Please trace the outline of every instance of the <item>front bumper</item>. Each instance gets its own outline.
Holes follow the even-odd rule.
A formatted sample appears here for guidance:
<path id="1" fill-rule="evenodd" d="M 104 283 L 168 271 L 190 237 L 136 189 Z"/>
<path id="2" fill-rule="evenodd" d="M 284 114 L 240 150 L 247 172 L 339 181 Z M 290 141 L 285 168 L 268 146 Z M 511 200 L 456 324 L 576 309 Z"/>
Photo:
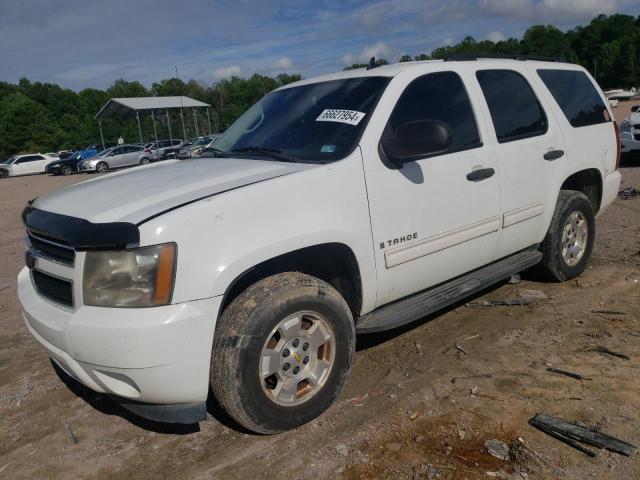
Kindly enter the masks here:
<path id="1" fill-rule="evenodd" d="M 18 276 L 18 292 L 26 324 L 31 333 L 45 348 L 52 359 L 69 375 L 92 390 L 114 396 L 122 405 L 137 414 L 158 421 L 184 422 L 206 414 L 204 407 L 208 394 L 210 357 L 216 320 L 222 297 L 217 297 L 154 308 L 101 308 L 82 305 L 74 308 L 62 306 L 38 294 L 32 282 L 29 270 L 25 267 Z"/>

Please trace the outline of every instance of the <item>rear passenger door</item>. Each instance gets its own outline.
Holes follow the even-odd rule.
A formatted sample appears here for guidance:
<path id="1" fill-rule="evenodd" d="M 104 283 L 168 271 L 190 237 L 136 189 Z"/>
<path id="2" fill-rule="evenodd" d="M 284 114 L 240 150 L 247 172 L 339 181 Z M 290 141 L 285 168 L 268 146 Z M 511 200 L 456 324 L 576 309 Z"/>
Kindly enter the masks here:
<path id="1" fill-rule="evenodd" d="M 477 69 L 476 77 L 485 100 L 488 113 L 492 125 L 489 143 L 496 155 L 501 186 L 501 224 L 502 230 L 498 248 L 498 256 L 503 257 L 542 241 L 545 235 L 556 204 L 560 184 L 566 170 L 566 157 L 564 139 L 559 127 L 552 114 L 543 107 L 541 85 L 527 81 L 528 72 L 524 69 L 510 68 L 506 69 Z"/>
<path id="2" fill-rule="evenodd" d="M 126 164 L 125 147 L 117 147 L 112 151 L 111 155 L 108 160 L 109 166 L 112 168 L 119 168 Z"/>
<path id="3" fill-rule="evenodd" d="M 142 147 L 132 146 L 125 147 L 126 153 L 125 155 L 126 159 L 123 165 L 129 166 L 133 165 L 137 165 L 139 163 L 138 158 L 139 154 L 142 150 Z"/>

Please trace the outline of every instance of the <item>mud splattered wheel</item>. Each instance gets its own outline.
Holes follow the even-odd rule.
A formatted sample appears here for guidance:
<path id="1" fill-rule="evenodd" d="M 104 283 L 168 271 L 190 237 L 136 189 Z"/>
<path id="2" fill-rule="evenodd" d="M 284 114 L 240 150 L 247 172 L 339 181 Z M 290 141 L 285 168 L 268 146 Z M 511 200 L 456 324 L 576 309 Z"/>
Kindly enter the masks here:
<path id="1" fill-rule="evenodd" d="M 333 287 L 314 277 L 294 272 L 275 275 L 257 282 L 239 296 L 225 309 L 216 328 L 211 364 L 211 384 L 214 395 L 224 410 L 242 426 L 254 432 L 269 434 L 295 428 L 317 417 L 329 407 L 342 388 L 350 368 L 355 346 L 354 325 L 350 309 L 345 301 Z"/>
<path id="2" fill-rule="evenodd" d="M 314 311 L 300 311 L 288 316 L 273 329 L 262 349 L 259 370 L 263 391 L 275 403 L 286 406 L 298 405 L 311 399 L 313 395 L 322 390 L 330 374 L 335 358 L 335 336 L 328 321 Z"/>
<path id="3" fill-rule="evenodd" d="M 555 211 L 547 234 L 542 245 L 543 259 L 541 263 L 541 267 L 546 277 L 553 281 L 565 281 L 579 276 L 585 269 L 591 254 L 595 237 L 595 216 L 593 207 L 588 199 L 582 192 L 563 190 L 559 195 Z"/>

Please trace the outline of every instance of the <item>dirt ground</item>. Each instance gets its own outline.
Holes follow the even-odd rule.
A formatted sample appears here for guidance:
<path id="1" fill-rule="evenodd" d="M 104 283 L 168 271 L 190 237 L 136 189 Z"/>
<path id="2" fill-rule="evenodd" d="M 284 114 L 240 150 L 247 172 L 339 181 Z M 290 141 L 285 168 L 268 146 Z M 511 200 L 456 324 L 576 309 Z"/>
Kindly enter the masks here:
<path id="1" fill-rule="evenodd" d="M 631 458 L 599 450 L 593 459 L 528 426 L 528 420 L 538 412 L 598 426 L 605 432 L 640 446 L 640 197 L 617 201 L 598 219 L 596 247 L 589 268 L 578 280 L 560 284 L 543 283 L 525 274 L 520 284 L 502 284 L 477 296 L 470 301 L 512 299 L 527 289 L 543 290 L 547 297 L 527 306 L 458 306 L 424 319 L 412 328 L 380 335 L 359 337 L 357 359 L 344 392 L 328 412 L 310 424 L 282 435 L 258 436 L 239 431 L 212 403 L 210 420 L 195 426 L 169 426 L 136 419 L 109 400 L 57 375 L 37 342 L 29 335 L 21 317 L 16 293 L 15 278 L 24 261 L 24 233 L 19 214 L 29 198 L 86 178 L 37 176 L 0 180 L 0 478 L 15 479 L 83 478 L 96 479 L 289 479 L 302 478 L 485 479 L 640 479 L 640 461 L 636 452 Z M 623 186 L 640 187 L 640 158 L 626 158 L 622 166 Z M 489 455 L 483 445 L 487 439 L 499 439 L 511 445 L 512 458 L 508 462 Z M 589 380 L 578 380 L 546 371 L 549 366 L 581 374 Z M 592 351 L 599 345 L 630 356 L 628 360 Z M 620 106 L 615 111 L 619 120 L 626 116 Z"/>

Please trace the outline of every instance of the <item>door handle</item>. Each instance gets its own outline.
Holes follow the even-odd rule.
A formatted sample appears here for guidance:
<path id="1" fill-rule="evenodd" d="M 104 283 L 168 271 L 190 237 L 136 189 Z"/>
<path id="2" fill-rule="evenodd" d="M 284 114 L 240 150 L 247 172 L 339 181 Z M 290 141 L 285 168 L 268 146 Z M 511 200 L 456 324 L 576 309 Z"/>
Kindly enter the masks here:
<path id="1" fill-rule="evenodd" d="M 562 150 L 550 150 L 543 155 L 543 158 L 548 161 L 552 161 L 560 158 L 564 155 L 564 151 Z"/>
<path id="2" fill-rule="evenodd" d="M 467 180 L 475 182 L 481 181 L 491 177 L 495 174 L 495 170 L 492 168 L 479 168 L 481 169 L 476 169 L 472 171 L 466 175 Z"/>

